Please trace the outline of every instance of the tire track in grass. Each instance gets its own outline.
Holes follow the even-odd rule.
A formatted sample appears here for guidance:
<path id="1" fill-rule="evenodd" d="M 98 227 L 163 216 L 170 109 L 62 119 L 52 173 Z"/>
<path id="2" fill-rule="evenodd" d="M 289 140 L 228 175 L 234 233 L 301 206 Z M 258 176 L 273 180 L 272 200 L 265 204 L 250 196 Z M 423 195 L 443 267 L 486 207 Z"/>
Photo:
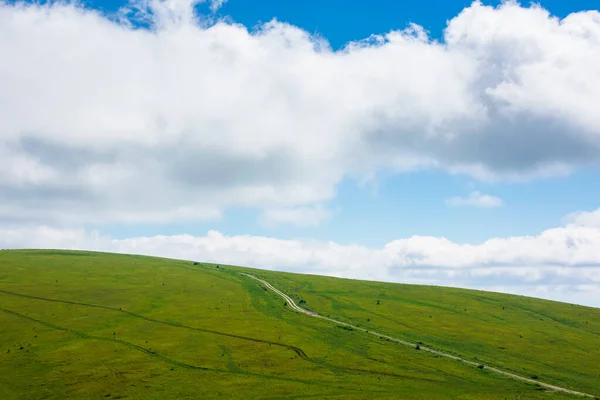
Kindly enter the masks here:
<path id="1" fill-rule="evenodd" d="M 290 350 L 297 354 L 301 359 L 308 360 L 308 357 L 304 351 L 299 347 L 283 343 L 228 333 L 202 328 L 194 327 L 174 322 L 163 321 L 148 317 L 129 311 L 118 308 L 86 303 L 64 300 L 47 298 L 12 292 L 4 290 L 0 290 L 1 293 L 19 297 L 45 301 L 59 303 L 102 309 L 121 313 L 150 322 L 175 327 L 202 332 L 217 335 L 244 340 L 269 345 L 273 345 Z"/>
<path id="2" fill-rule="evenodd" d="M 72 334 L 82 339 L 87 339 L 103 341 L 107 342 L 118 343 L 130 348 L 160 359 L 170 364 L 176 365 L 184 368 L 206 370 L 213 370 L 215 369 L 188 364 L 171 359 L 129 342 L 118 339 L 109 339 L 101 337 L 89 335 L 75 330 L 63 327 L 41 320 L 10 310 L 1 307 L 0 310 L 8 314 L 40 324 L 56 330 L 67 332 Z"/>
<path id="3" fill-rule="evenodd" d="M 90 335 L 41 320 L 10 310 L 0 307 L 0 310 L 10 315 L 36 323 L 57 330 L 73 334 L 81 339 L 102 341 L 112 343 L 117 343 L 150 356 L 161 360 L 169 364 L 192 370 L 199 370 L 220 373 L 241 375 L 258 377 L 291 382 L 328 387 L 329 383 L 325 382 L 311 381 L 299 379 L 253 373 L 241 371 L 231 371 L 193 365 L 181 362 L 167 357 L 129 342 L 117 339 L 111 339 Z"/>
<path id="4" fill-rule="evenodd" d="M 419 380 L 431 381 L 429 379 L 387 372 L 377 371 L 339 366 L 312 359 L 308 357 L 304 350 L 296 346 L 283 343 L 216 331 L 208 329 L 193 327 L 178 323 L 159 320 L 128 311 L 111 307 L 86 303 L 35 296 L 12 292 L 0 289 L 0 293 L 26 298 L 51 302 L 90 307 L 123 313 L 136 318 L 159 324 L 233 338 L 269 345 L 274 345 L 292 351 L 303 360 L 332 370 L 345 371 L 355 373 L 367 373 L 377 375 L 393 376 L 398 378 L 421 379 Z M 31 317 L 1 308 L 0 310 L 28 319 L 58 330 L 68 331 L 82 338 L 121 343 L 131 348 L 162 359 L 167 362 L 187 368 L 201 369 L 205 369 L 222 372 L 224 371 L 189 365 L 181 363 L 175 360 L 168 359 L 144 348 L 130 343 L 116 339 L 108 339 L 100 337 L 94 337 L 72 330 L 54 325 L 47 322 L 35 319 Z M 257 376 L 267 376 L 258 374 Z M 251 373 L 243 373 L 252 375 Z"/>
<path id="5" fill-rule="evenodd" d="M 330 383 L 326 382 L 310 381 L 295 378 L 291 378 L 254 373 L 237 370 L 224 370 L 187 364 L 167 357 L 159 354 L 153 351 L 123 340 L 111 338 L 112 339 L 90 335 L 71 329 L 57 325 L 10 310 L 0 307 L 0 311 L 19 318 L 28 320 L 56 330 L 63 331 L 74 335 L 81 339 L 101 341 L 120 344 L 127 347 L 163 361 L 169 364 L 181 367 L 186 369 L 208 371 L 220 373 L 232 374 L 258 377 L 291 382 L 330 387 Z M 414 377 L 401 375 L 397 374 L 334 366 L 329 364 L 314 361 L 307 358 L 306 360 L 314 364 L 334 369 L 350 371 L 356 373 L 366 373 L 389 376 L 399 378 L 405 378 L 414 379 Z M 429 379 L 420 379 L 424 381 Z"/>
<path id="6" fill-rule="evenodd" d="M 258 281 L 283 298 L 290 307 L 292 309 L 300 313 L 325 320 L 363 332 L 407 346 L 415 348 L 417 344 L 373 331 L 327 317 L 321 315 L 315 312 L 307 310 L 297 305 L 291 297 L 277 289 L 268 282 L 253 275 L 246 273 L 241 274 Z M 596 396 L 589 394 L 553 385 L 528 378 L 490 366 L 484 366 L 484 369 L 521 381 L 535 384 L 548 389 L 578 396 L 592 398 L 596 399 Z M 465 363 L 472 366 L 481 367 L 479 363 L 461 358 L 457 356 L 434 349 L 419 345 L 420 350 Z"/>

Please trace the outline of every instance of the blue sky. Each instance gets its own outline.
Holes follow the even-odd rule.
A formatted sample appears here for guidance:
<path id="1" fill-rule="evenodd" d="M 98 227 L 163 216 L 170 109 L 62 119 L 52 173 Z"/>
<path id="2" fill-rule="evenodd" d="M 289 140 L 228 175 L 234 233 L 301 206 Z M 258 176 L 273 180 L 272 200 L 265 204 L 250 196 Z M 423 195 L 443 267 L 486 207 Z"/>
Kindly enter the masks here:
<path id="1" fill-rule="evenodd" d="M 346 180 L 337 187 L 337 195 L 330 205 L 337 210 L 331 219 L 317 226 L 304 227 L 287 224 L 268 226 L 259 222 L 259 210 L 234 208 L 226 211 L 222 219 L 203 222 L 168 224 L 135 224 L 108 226 L 99 225 L 93 228 L 110 231 L 117 238 L 149 235 L 186 233 L 200 235 L 213 228 L 229 235 L 247 234 L 278 237 L 289 239 L 300 237 L 334 241 L 346 244 L 357 243 L 370 246 L 381 246 L 393 239 L 415 235 L 443 236 L 459 243 L 478 243 L 493 237 L 531 235 L 561 225 L 563 217 L 576 210 L 595 210 L 600 203 L 600 190 L 593 188 L 600 180 L 600 172 L 593 167 L 572 173 L 568 176 L 536 180 L 524 183 L 494 183 L 478 182 L 467 177 L 434 171 L 409 173 L 388 177 L 380 183 L 373 182 L 362 185 L 354 180 Z M 454 207 L 446 204 L 445 200 L 452 197 L 468 195 L 475 188 L 486 193 L 490 193 L 504 200 L 504 205 L 496 208 Z"/>
<path id="2" fill-rule="evenodd" d="M 251 29 L 258 24 L 270 21 L 274 18 L 298 26 L 311 33 L 317 33 L 326 38 L 334 49 L 342 48 L 347 42 L 364 39 L 372 34 L 378 34 L 403 28 L 410 23 L 417 23 L 429 31 L 432 38 L 441 38 L 446 22 L 472 3 L 471 1 L 433 1 L 413 2 L 386 0 L 297 0 L 281 1 L 277 0 L 243 1 L 230 0 L 224 3 L 216 13 L 220 17 L 229 17 Z M 559 0 L 549 0 L 541 2 L 532 2 L 540 4 L 555 16 L 564 17 L 572 12 L 597 9 L 597 3 L 592 0 L 574 0 L 567 2 Z M 127 2 L 114 0 L 86 0 L 81 2 L 87 7 L 113 13 Z M 209 13 L 208 3 L 198 5 L 199 13 Z M 498 5 L 500 1 L 482 1 L 483 4 Z M 530 3 L 522 2 L 525 6 Z"/>
<path id="3" fill-rule="evenodd" d="M 0 179 L 0 246 L 82 248 L 195 258 L 277 269 L 361 278 L 474 287 L 600 304 L 600 269 L 600 176 L 600 121 L 595 105 L 600 103 L 600 14 L 594 1 L 545 1 L 539 5 L 493 2 L 307 1 L 225 1 L 217 8 L 215 1 L 163 0 L 136 3 L 146 14 L 143 22 L 122 11 L 133 5 L 112 0 L 69 3 L 4 3 L 0 5 L 0 59 L 6 60 L 0 74 L 0 121 L 0 166 L 8 173 Z M 384 39 L 346 46 L 375 34 Z M 323 38 L 331 48 L 318 45 Z"/>
<path id="4" fill-rule="evenodd" d="M 418 2 L 369 0 L 331 0 L 283 1 L 271 0 L 255 2 L 249 1 L 235 1 L 231 0 L 223 5 L 219 14 L 231 16 L 234 20 L 251 27 L 260 22 L 265 22 L 275 18 L 298 26 L 310 32 L 316 32 L 326 38 L 335 49 L 339 48 L 349 41 L 361 40 L 372 34 L 385 33 L 391 30 L 402 29 L 410 23 L 416 23 L 428 30 L 433 38 L 441 38 L 446 22 L 472 3 L 471 1 L 428 1 Z M 554 15 L 563 17 L 574 11 L 598 8 L 594 1 L 586 0 L 576 0 L 568 2 L 556 0 L 552 0 L 540 3 Z M 498 5 L 501 1 L 483 1 L 482 4 Z"/>

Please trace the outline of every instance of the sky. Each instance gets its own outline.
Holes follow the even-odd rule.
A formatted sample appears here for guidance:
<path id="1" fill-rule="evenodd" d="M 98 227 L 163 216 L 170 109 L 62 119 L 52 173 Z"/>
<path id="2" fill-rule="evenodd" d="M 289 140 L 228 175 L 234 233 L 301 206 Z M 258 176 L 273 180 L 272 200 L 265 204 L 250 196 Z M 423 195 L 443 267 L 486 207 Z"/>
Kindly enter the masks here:
<path id="1" fill-rule="evenodd" d="M 541 3 L 444 1 L 428 2 L 312 0 L 292 1 L 89 0 L 78 2 L 0 2 L 0 224 L 0 248 L 67 248 L 145 254 L 360 279 L 452 286 L 507 292 L 600 307 L 600 36 L 600 14 L 594 1 L 546 1 Z"/>

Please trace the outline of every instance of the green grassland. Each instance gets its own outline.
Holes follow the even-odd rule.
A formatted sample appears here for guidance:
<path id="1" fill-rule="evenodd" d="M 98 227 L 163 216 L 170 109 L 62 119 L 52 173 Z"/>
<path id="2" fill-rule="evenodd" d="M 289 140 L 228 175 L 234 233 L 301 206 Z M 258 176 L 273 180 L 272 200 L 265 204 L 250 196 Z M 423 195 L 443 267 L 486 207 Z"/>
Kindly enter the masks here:
<path id="1" fill-rule="evenodd" d="M 600 309 L 538 299 L 490 292 L 416 285 L 403 285 L 306 275 L 273 273 L 268 271 L 255 271 L 259 275 L 286 293 L 303 299 L 306 307 L 333 318 L 413 342 L 422 341 L 425 345 L 527 377 L 537 376 L 540 380 L 560 386 L 594 394 L 600 394 Z"/>
<path id="2" fill-rule="evenodd" d="M 536 375 L 545 382 L 600 395 L 600 310 L 510 295 L 446 288 L 369 282 L 266 271 L 139 256 L 69 251 L 0 250 L 0 399 L 128 398 L 133 399 L 223 398 L 434 399 L 567 399 L 575 396 L 553 392 L 454 361 L 359 332 L 343 329 L 336 324 L 291 311 L 280 297 L 239 272 L 248 272 L 263 278 L 316 312 L 400 338 L 407 339 L 527 376 Z"/>

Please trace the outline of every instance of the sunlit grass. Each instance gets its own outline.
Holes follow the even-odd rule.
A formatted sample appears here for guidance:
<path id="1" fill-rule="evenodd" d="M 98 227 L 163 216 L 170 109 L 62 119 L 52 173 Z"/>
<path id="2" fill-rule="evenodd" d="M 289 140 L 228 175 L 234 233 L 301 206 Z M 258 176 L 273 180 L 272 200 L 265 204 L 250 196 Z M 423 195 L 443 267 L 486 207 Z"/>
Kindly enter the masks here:
<path id="1" fill-rule="evenodd" d="M 315 398 L 368 399 L 374 398 L 437 399 L 573 398 L 568 395 L 546 392 L 537 387 L 358 332 L 341 329 L 331 323 L 289 311 L 279 296 L 262 288 L 260 283 L 238 274 L 241 268 L 137 256 L 65 251 L 1 251 L 0 264 L 0 399 L 72 398 Z M 419 341 L 521 373 L 539 375 L 540 379 L 583 391 L 600 392 L 598 369 L 600 314 L 598 310 L 512 296 L 450 289 L 365 282 L 261 271 L 254 271 L 281 289 L 306 301 L 307 308 L 392 335 Z"/>

